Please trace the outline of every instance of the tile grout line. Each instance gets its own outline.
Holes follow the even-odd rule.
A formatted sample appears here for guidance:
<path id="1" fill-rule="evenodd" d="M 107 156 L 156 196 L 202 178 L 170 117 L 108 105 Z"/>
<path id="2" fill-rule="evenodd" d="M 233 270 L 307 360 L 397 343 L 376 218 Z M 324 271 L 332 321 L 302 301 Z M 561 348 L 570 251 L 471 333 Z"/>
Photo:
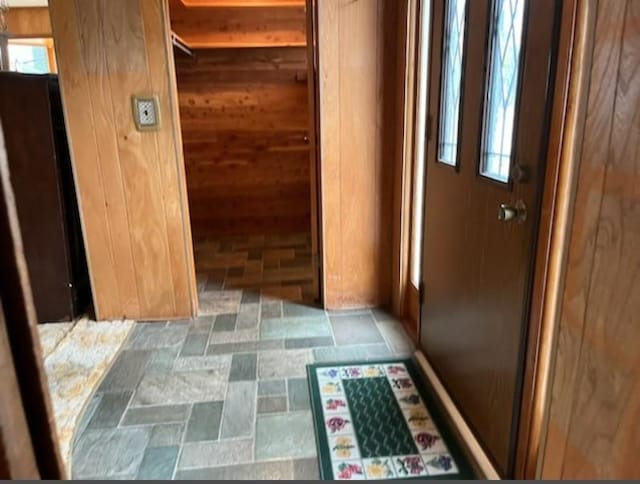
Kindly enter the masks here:
<path id="1" fill-rule="evenodd" d="M 188 414 L 188 418 L 185 420 L 184 425 L 181 442 L 179 448 L 171 479 L 174 481 L 178 472 L 179 465 L 183 452 L 187 433 L 189 425 L 189 420 L 190 422 L 193 412 L 193 408 L 194 404 L 191 404 Z"/>

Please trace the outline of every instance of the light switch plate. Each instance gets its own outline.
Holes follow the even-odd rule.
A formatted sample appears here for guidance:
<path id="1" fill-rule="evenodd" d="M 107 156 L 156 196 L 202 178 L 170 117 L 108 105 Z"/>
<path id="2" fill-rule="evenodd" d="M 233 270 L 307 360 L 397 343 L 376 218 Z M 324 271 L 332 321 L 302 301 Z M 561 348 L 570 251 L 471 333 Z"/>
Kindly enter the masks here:
<path id="1" fill-rule="evenodd" d="M 139 131 L 154 131 L 159 129 L 160 125 L 160 115 L 158 97 L 154 95 L 142 94 L 140 95 L 132 95 L 133 114 L 136 127 Z"/>

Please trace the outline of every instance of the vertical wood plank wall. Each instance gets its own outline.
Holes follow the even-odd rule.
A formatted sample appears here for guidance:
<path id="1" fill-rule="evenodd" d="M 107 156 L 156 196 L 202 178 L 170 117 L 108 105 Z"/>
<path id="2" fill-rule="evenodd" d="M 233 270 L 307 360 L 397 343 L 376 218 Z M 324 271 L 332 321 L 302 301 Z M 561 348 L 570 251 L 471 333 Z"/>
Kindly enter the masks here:
<path id="1" fill-rule="evenodd" d="M 169 0 L 172 28 L 191 48 L 236 47 L 265 47 L 306 46 L 305 13 L 305 0 L 297 0 L 279 4 L 272 1 L 254 5 L 241 1 L 213 3 L 208 1 L 206 6 L 191 5 L 187 8 L 182 0 Z"/>
<path id="2" fill-rule="evenodd" d="M 49 15 L 47 7 L 19 7 L 17 8 L 12 8 L 7 12 L 6 17 L 8 29 L 12 38 L 47 37 L 51 37 L 51 27 Z"/>
<path id="3" fill-rule="evenodd" d="M 76 180 L 97 317 L 101 319 L 112 318 L 161 319 L 194 315 L 197 307 L 192 250 L 178 117 L 173 92 L 175 83 L 171 48 L 168 36 L 168 19 L 163 0 L 50 0 L 50 12 L 59 67 L 61 88 Z M 162 122 L 161 129 L 155 132 L 137 132 L 132 114 L 131 94 L 152 93 L 158 96 Z"/>
<path id="4" fill-rule="evenodd" d="M 640 434 L 637 427 L 640 414 L 640 249 L 640 71 L 640 0 L 601 0 L 587 2 L 595 11 L 595 29 L 586 116 L 579 164 L 574 216 L 572 221 L 564 288 L 561 303 L 555 362 L 551 376 L 552 385 L 547 435 L 540 475 L 546 479 L 636 479 L 640 477 Z"/>
<path id="5" fill-rule="evenodd" d="M 176 53 L 177 79 L 192 228 L 195 237 L 229 235 L 305 233 L 310 231 L 310 200 L 309 127 L 306 47 L 260 47 L 262 48 L 198 49 L 195 58 Z"/>
<path id="6" fill-rule="evenodd" d="M 323 247 L 323 281 L 326 307 L 331 309 L 381 305 L 389 303 L 391 283 L 391 241 L 395 121 L 395 82 L 396 30 L 398 2 L 394 0 L 322 0 L 318 2 L 319 100 L 321 166 L 321 200 Z"/>

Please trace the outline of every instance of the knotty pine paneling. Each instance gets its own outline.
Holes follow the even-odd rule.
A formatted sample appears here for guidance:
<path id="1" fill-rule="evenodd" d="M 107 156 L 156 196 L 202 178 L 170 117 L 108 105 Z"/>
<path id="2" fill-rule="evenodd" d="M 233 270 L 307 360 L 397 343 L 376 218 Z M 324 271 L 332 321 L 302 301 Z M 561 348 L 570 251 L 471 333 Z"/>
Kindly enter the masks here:
<path id="1" fill-rule="evenodd" d="M 238 234 L 309 232 L 310 228 L 310 179 L 308 134 L 309 118 L 308 105 L 306 47 L 293 48 L 199 49 L 194 58 L 178 54 L 176 61 L 178 92 L 192 227 L 195 237 Z"/>
<path id="2" fill-rule="evenodd" d="M 270 47 L 285 46 L 306 46 L 306 18 L 304 1 L 288 2 L 281 4 L 277 2 L 266 2 L 259 4 L 249 5 L 245 2 L 219 2 L 216 6 L 211 5 L 188 7 L 180 0 L 169 0 L 172 29 L 192 48 Z"/>
<path id="3" fill-rule="evenodd" d="M 323 283 L 326 307 L 332 309 L 380 305 L 389 303 L 391 285 L 393 180 L 396 134 L 397 113 L 395 105 L 400 87 L 396 85 L 398 12 L 401 2 L 394 0 L 320 0 L 318 4 L 319 96 L 321 170 L 321 200 L 323 255 Z"/>
<path id="4" fill-rule="evenodd" d="M 595 27 L 590 72 L 590 80 L 582 145 L 579 154 L 577 189 L 566 264 L 566 270 L 556 342 L 546 443 L 543 453 L 541 478 L 549 479 L 638 479 L 640 475 L 638 420 L 640 416 L 640 290 L 640 83 L 638 60 L 640 53 L 640 0 L 601 0 L 587 2 L 587 8 L 595 8 Z"/>
<path id="5" fill-rule="evenodd" d="M 8 30 L 12 38 L 38 38 L 51 36 L 51 26 L 49 14 L 47 7 L 12 7 L 6 14 Z"/>
<path id="6" fill-rule="evenodd" d="M 50 11 L 60 75 L 60 82 L 81 214 L 97 318 L 163 319 L 195 315 L 197 307 L 192 248 L 176 107 L 173 91 L 175 83 L 167 13 L 163 0 L 50 0 Z M 162 122 L 161 129 L 153 132 L 137 132 L 133 118 L 131 100 L 133 94 L 151 92 L 158 96 Z"/>

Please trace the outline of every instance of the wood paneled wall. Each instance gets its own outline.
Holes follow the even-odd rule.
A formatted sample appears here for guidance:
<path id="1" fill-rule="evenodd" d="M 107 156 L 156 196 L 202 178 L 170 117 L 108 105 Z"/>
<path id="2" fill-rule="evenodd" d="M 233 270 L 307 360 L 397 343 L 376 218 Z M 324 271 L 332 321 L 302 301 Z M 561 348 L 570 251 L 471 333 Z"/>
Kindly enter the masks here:
<path id="1" fill-rule="evenodd" d="M 20 7 L 10 9 L 7 14 L 7 23 L 9 32 L 13 38 L 18 38 L 51 37 L 51 27 L 48 9 L 47 7 Z"/>
<path id="2" fill-rule="evenodd" d="M 174 31 L 192 48 L 264 47 L 301 46 L 306 45 L 306 18 L 304 2 L 287 2 L 282 4 L 264 3 L 258 5 L 248 6 L 242 2 L 220 2 L 215 6 L 208 6 L 187 8 L 181 0 L 170 0 L 171 24 Z"/>
<path id="3" fill-rule="evenodd" d="M 163 0 L 50 0 L 50 12 L 60 72 L 60 81 L 80 207 L 97 318 L 164 319 L 194 315 L 197 306 L 191 240 L 178 119 L 177 102 L 173 93 L 175 81 L 169 36 L 168 15 Z M 133 121 L 131 95 L 139 93 L 155 93 L 158 97 L 162 121 L 161 130 L 153 132 L 138 132 Z"/>
<path id="4" fill-rule="evenodd" d="M 330 309 L 378 305 L 389 303 L 391 278 L 391 262 L 393 175 L 397 114 L 395 105 L 397 94 L 396 35 L 400 2 L 396 0 L 320 0 L 318 6 L 319 92 L 323 243 L 323 281 L 326 306 Z"/>
<path id="5" fill-rule="evenodd" d="M 194 236 L 243 234 L 310 232 L 310 180 L 308 135 L 309 131 L 306 48 L 215 49 L 197 51 L 195 59 L 184 55 L 178 55 L 176 65 L 190 208 Z"/>
<path id="6" fill-rule="evenodd" d="M 555 352 L 546 444 L 543 455 L 541 477 L 548 479 L 640 479 L 640 434 L 638 430 L 640 415 L 640 223 L 640 71 L 640 0 L 586 0 L 586 5 L 595 24 L 593 40 L 587 60 L 592 60 L 581 144 L 577 154 L 579 160 L 577 183 Z"/>

